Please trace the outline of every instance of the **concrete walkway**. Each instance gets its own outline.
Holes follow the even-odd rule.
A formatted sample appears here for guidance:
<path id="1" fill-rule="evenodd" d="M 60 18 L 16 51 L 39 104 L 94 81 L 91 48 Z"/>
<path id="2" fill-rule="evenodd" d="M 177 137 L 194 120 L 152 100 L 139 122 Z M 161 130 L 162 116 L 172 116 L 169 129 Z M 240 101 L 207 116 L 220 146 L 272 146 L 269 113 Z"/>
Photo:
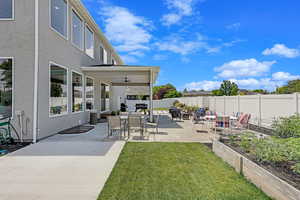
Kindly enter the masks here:
<path id="1" fill-rule="evenodd" d="M 93 130 L 86 134 L 74 135 L 56 135 L 38 143 L 27 147 L 6 156 L 0 158 L 0 199 L 4 200 L 95 200 L 99 194 L 111 172 L 125 143 L 124 141 L 112 141 L 104 142 L 104 138 L 106 133 L 106 128 L 103 124 L 98 126 Z"/>

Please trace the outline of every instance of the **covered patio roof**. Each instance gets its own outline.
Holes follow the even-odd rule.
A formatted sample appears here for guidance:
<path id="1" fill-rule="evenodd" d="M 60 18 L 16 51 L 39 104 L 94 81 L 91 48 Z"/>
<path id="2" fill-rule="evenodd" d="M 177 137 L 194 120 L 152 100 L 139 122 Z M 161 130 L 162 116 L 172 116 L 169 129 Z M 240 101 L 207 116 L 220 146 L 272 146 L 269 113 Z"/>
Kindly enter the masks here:
<path id="1" fill-rule="evenodd" d="M 133 66 L 125 65 L 98 65 L 96 66 L 85 66 L 81 67 L 82 71 L 87 75 L 107 82 L 111 83 L 112 86 L 150 86 L 151 82 L 153 85 L 157 79 L 160 69 L 160 67 L 154 66 L 143 66 L 131 65 Z"/>

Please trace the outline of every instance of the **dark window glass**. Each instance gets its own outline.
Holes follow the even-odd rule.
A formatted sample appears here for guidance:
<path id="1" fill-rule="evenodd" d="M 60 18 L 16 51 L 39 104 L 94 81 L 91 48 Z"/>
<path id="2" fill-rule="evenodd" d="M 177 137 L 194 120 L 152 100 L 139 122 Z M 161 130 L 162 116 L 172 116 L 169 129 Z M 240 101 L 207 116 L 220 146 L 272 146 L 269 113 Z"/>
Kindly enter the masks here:
<path id="1" fill-rule="evenodd" d="M 82 75 L 78 74 L 79 73 L 72 72 L 72 112 L 78 112 L 83 111 L 83 82 Z"/>
<path id="2" fill-rule="evenodd" d="M 53 65 L 50 66 L 50 85 L 50 115 L 53 116 L 57 115 L 66 114 L 67 112 L 68 101 L 67 88 L 67 70 L 64 68 L 57 66 L 53 64 Z"/>
<path id="3" fill-rule="evenodd" d="M 64 36 L 67 37 L 67 2 L 64 0 L 51 0 L 51 26 L 58 32 Z"/>
<path id="4" fill-rule="evenodd" d="M 94 83 L 93 79 L 90 78 L 86 78 L 86 91 L 85 89 L 86 93 L 86 109 L 89 110 L 93 110 L 94 108 Z"/>
<path id="5" fill-rule="evenodd" d="M 12 86 L 13 82 L 12 81 L 12 59 L 1 59 L 0 57 L 0 116 L 1 118 L 6 117 L 11 117 L 12 115 L 12 97 L 13 93 Z"/>
<path id="6" fill-rule="evenodd" d="M 13 18 L 13 0 L 0 0 L 0 19 L 9 19 Z"/>

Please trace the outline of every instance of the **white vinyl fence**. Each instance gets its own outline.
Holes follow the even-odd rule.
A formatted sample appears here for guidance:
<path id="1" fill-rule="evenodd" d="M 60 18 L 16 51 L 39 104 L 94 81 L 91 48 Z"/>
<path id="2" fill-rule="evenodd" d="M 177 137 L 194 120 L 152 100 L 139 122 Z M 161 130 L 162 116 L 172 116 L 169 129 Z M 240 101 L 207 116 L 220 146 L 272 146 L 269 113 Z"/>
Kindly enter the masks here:
<path id="1" fill-rule="evenodd" d="M 238 96 L 204 97 L 190 97 L 170 99 L 156 100 L 154 102 L 154 108 L 167 108 L 171 107 L 174 101 L 177 100 L 185 104 L 190 106 L 207 107 L 212 111 L 222 114 L 231 115 L 238 112 L 247 113 L 251 114 L 251 123 L 261 126 L 268 127 L 272 122 L 276 118 L 290 116 L 294 114 L 299 113 L 300 98 L 300 94 L 294 93 L 296 94 L 280 95 L 256 95 Z"/>

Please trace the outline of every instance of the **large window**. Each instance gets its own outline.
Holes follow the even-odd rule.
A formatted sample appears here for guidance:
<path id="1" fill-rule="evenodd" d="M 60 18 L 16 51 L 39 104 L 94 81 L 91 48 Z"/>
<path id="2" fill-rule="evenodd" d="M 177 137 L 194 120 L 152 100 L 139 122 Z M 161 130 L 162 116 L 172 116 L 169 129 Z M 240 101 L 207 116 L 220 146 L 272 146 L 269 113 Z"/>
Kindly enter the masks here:
<path id="1" fill-rule="evenodd" d="M 105 84 L 101 84 L 101 109 L 102 113 L 104 111 L 109 111 L 110 109 L 109 94 L 110 90 L 109 86 Z"/>
<path id="2" fill-rule="evenodd" d="M 55 64 L 50 64 L 50 116 L 53 116 L 67 114 L 68 110 L 68 85 L 67 81 L 68 73 L 66 68 Z"/>
<path id="3" fill-rule="evenodd" d="M 74 72 L 72 72 L 72 112 L 78 112 L 83 111 L 83 77 L 81 74 Z"/>
<path id="4" fill-rule="evenodd" d="M 85 90 L 86 94 L 85 93 L 86 99 L 86 110 L 93 110 L 94 108 L 94 80 L 88 77 L 86 79 L 86 88 Z"/>
<path id="5" fill-rule="evenodd" d="M 83 31 L 84 29 L 83 22 L 80 17 L 79 17 L 75 11 L 73 11 L 72 14 L 72 40 L 73 44 L 79 48 L 79 49 L 83 49 Z"/>
<path id="6" fill-rule="evenodd" d="M 14 17 L 14 0 L 0 0 L 0 20 L 13 19 Z"/>
<path id="7" fill-rule="evenodd" d="M 57 31 L 59 33 L 66 38 L 67 38 L 68 31 L 68 10 L 67 1 L 65 0 L 51 0 L 51 27 Z"/>
<path id="8" fill-rule="evenodd" d="M 100 47 L 100 60 L 102 64 L 107 64 L 107 59 L 108 61 L 107 56 L 107 51 L 105 50 L 106 49 L 101 46 Z"/>
<path id="9" fill-rule="evenodd" d="M 86 27 L 86 40 L 85 44 L 86 50 L 85 50 L 87 55 L 88 55 L 93 58 L 94 58 L 94 34 L 87 25 Z"/>
<path id="10" fill-rule="evenodd" d="M 12 88 L 13 82 L 13 61 L 10 57 L 9 59 L 0 58 L 0 116 L 1 118 L 6 117 L 11 117 L 12 115 L 12 98 L 13 92 Z"/>

